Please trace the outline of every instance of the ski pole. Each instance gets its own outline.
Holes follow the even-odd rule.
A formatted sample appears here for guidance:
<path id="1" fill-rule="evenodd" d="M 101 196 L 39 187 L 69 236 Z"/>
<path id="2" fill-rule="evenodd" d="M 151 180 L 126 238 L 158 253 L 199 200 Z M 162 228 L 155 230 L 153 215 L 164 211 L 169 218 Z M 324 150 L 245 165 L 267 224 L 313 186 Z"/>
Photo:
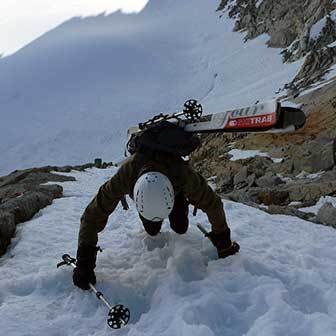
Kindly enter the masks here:
<path id="1" fill-rule="evenodd" d="M 110 327 L 114 329 L 121 329 L 122 325 L 126 325 L 129 321 L 130 317 L 130 313 L 129 309 L 120 304 L 113 306 L 107 301 L 101 292 L 97 290 L 93 284 L 89 283 L 90 287 L 95 294 L 97 298 L 103 302 L 109 309 L 108 317 L 107 322 Z M 76 259 L 65 253 L 62 257 L 63 261 L 57 264 L 57 268 L 64 265 L 69 265 L 76 269 Z"/>
<path id="2" fill-rule="evenodd" d="M 209 234 L 206 230 L 201 224 L 197 224 L 198 229 L 207 237 L 208 237 L 208 233 Z"/>

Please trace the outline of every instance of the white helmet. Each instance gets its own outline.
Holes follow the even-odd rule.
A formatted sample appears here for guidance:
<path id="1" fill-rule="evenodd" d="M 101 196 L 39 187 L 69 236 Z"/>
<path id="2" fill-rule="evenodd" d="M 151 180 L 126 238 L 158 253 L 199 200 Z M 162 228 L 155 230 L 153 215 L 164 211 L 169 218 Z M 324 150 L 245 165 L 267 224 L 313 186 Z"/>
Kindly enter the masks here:
<path id="1" fill-rule="evenodd" d="M 158 222 L 168 217 L 173 208 L 174 202 L 174 189 L 168 177 L 159 172 L 153 171 L 144 174 L 139 177 L 134 187 L 133 195 L 137 210 L 141 216 L 150 221 Z"/>

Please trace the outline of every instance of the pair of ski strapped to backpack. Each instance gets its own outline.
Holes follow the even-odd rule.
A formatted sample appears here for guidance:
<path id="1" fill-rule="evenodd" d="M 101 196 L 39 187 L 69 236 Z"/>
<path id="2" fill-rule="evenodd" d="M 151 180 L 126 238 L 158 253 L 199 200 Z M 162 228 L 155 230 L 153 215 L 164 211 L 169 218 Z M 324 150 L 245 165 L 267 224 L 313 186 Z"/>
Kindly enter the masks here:
<path id="1" fill-rule="evenodd" d="M 182 156 L 187 156 L 199 146 L 200 141 L 196 134 L 201 133 L 212 133 L 216 132 L 223 133 L 288 133 L 293 132 L 304 126 L 306 118 L 304 112 L 300 109 L 292 107 L 281 106 L 281 103 L 276 100 L 260 103 L 246 107 L 202 116 L 203 108 L 196 100 L 192 99 L 185 102 L 183 111 L 171 114 L 159 114 L 146 122 L 134 127 L 128 128 L 128 141 L 126 150 L 130 154 L 146 149 L 153 150 L 158 150 L 178 154 Z"/>

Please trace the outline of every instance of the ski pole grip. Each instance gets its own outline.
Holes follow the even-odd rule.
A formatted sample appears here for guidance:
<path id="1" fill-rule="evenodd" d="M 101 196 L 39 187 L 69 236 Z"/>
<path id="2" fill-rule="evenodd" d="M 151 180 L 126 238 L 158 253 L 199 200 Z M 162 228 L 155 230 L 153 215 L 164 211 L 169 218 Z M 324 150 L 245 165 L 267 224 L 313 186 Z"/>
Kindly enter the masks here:
<path id="1" fill-rule="evenodd" d="M 71 257 L 69 254 L 64 254 L 62 257 L 63 261 L 57 264 L 57 268 L 61 267 L 59 266 L 68 265 L 73 266 L 75 269 L 76 265 L 76 259 Z"/>

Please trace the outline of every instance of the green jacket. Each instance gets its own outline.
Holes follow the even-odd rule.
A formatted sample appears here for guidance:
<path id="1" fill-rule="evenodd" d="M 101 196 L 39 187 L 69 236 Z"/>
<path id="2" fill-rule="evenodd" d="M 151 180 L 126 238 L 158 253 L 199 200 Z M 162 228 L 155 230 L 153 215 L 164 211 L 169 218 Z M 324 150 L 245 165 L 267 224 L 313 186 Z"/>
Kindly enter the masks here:
<path id="1" fill-rule="evenodd" d="M 182 192 L 189 202 L 206 213 L 212 226 L 212 231 L 217 232 L 223 232 L 227 227 L 226 220 L 222 202 L 220 198 L 208 185 L 206 180 L 199 174 L 192 169 L 188 163 L 181 158 L 177 156 L 164 153 L 156 153 L 150 157 L 140 153 L 136 153 L 129 158 L 119 169 L 111 179 L 101 186 L 97 194 L 87 207 L 81 218 L 81 222 L 79 234 L 79 245 L 84 243 L 92 246 L 96 246 L 98 241 L 98 233 L 102 231 L 105 227 L 109 216 L 114 210 L 123 196 L 128 195 L 133 199 L 133 188 L 138 178 L 144 171 L 155 170 L 159 171 L 168 176 L 174 188 L 175 194 Z"/>

